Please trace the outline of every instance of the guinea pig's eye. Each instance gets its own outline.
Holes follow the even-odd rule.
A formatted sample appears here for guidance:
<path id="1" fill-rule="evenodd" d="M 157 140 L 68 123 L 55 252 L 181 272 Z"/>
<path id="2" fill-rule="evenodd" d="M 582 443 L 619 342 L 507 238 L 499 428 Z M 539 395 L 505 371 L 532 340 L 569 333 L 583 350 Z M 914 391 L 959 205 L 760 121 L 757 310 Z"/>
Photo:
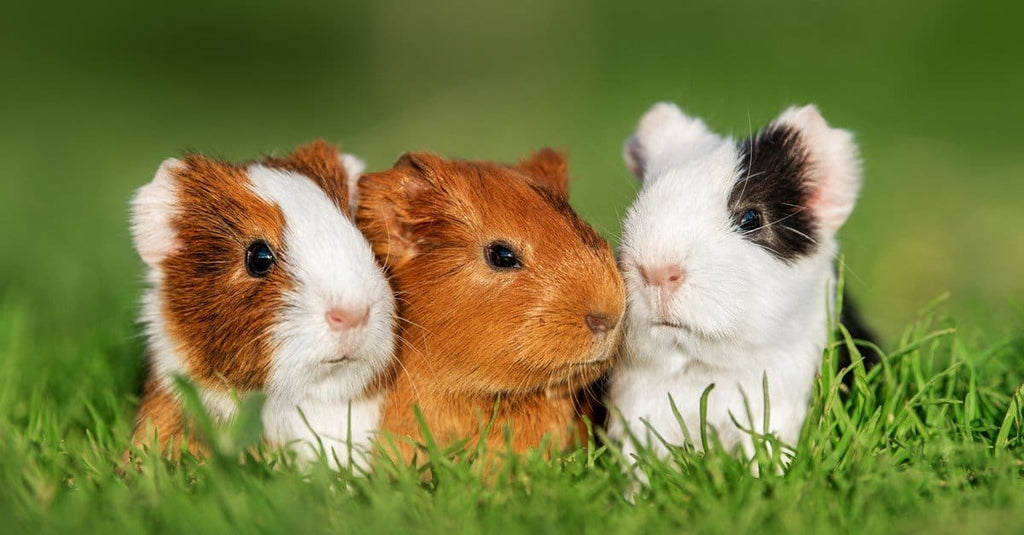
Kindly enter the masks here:
<path id="1" fill-rule="evenodd" d="M 508 269 L 520 269 L 522 266 L 515 252 L 508 246 L 499 242 L 495 242 L 486 247 L 484 253 L 485 259 L 492 268 L 505 270 Z"/>
<path id="2" fill-rule="evenodd" d="M 760 213 L 756 210 L 751 208 L 744 211 L 739 218 L 738 227 L 743 232 L 750 232 L 758 229 L 762 226 Z"/>
<path id="3" fill-rule="evenodd" d="M 245 261 L 246 268 L 249 274 L 253 277 L 261 278 L 266 276 L 276 262 L 276 258 L 272 249 L 266 242 L 260 240 L 252 243 L 248 248 L 246 252 Z"/>

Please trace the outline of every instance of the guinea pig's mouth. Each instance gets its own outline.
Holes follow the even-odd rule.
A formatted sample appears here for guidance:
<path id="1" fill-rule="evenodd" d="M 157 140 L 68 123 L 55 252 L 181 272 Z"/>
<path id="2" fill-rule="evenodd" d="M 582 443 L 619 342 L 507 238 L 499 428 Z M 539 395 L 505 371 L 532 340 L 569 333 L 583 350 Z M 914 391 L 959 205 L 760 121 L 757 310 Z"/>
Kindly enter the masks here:
<path id="1" fill-rule="evenodd" d="M 678 329 L 682 330 L 693 333 L 695 331 L 689 326 L 683 323 L 673 320 L 662 319 L 651 322 L 654 327 L 664 327 Z"/>
<path id="2" fill-rule="evenodd" d="M 659 328 L 674 332 L 678 337 L 682 332 L 682 335 L 688 338 L 694 338 L 709 341 L 719 341 L 725 339 L 727 336 L 720 332 L 712 331 L 706 329 L 699 325 L 688 324 L 674 319 L 659 319 L 650 323 L 653 330 Z"/>
<path id="3" fill-rule="evenodd" d="M 339 364 L 345 361 L 350 360 L 350 355 L 342 355 L 342 356 L 330 359 L 325 359 L 321 361 L 321 364 L 328 365 L 334 365 Z"/>

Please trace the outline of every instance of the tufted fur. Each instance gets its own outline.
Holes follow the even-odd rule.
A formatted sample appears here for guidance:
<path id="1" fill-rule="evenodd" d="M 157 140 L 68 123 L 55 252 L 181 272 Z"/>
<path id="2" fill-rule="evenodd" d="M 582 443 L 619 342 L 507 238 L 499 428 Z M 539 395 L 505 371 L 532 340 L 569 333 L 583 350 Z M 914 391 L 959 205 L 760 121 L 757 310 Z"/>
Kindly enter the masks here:
<path id="1" fill-rule="evenodd" d="M 573 212 L 567 201 L 567 169 L 563 156 L 545 149 L 515 165 L 449 160 L 428 153 L 406 153 L 389 171 L 367 174 L 360 180 L 357 222 L 387 270 L 399 302 L 399 367 L 385 407 L 383 428 L 397 436 L 422 440 L 412 407 L 416 404 L 422 411 L 435 438 L 444 446 L 462 439 L 478 440 L 482 425 L 493 417 L 495 422 L 486 444 L 492 448 L 505 449 L 504 430 L 510 431 L 515 451 L 537 447 L 545 434 L 553 434 L 556 448 L 578 441 L 582 414 L 576 397 L 608 367 L 619 336 L 618 320 L 623 312 L 623 286 L 608 245 Z M 522 264 L 521 270 L 495 270 L 485 260 L 486 247 L 497 241 L 517 251 Z M 584 320 L 588 313 L 604 314 L 612 324 L 607 334 L 593 334 Z M 414 449 L 399 440 L 407 459 Z M 498 400 L 498 414 L 492 414 Z"/>
<path id="2" fill-rule="evenodd" d="M 848 132 L 828 127 L 813 106 L 787 110 L 761 133 L 740 143 L 711 133 L 700 120 L 687 117 L 675 105 L 662 103 L 650 109 L 626 144 L 625 159 L 643 184 L 625 219 L 620 261 L 627 289 L 626 332 L 622 359 L 611 375 L 611 401 L 622 418 L 612 418 L 610 436 L 624 441 L 627 454 L 638 446 L 625 438 L 630 431 L 643 444 L 665 450 L 640 421 L 645 419 L 670 443 L 683 444 L 686 431 L 694 441 L 699 435 L 699 400 L 711 383 L 707 422 L 726 448 L 753 446 L 749 436 L 733 423 L 733 417 L 743 428 L 763 433 L 763 379 L 767 378 L 770 412 L 769 430 L 787 444 L 795 443 L 807 412 L 810 393 L 827 337 L 828 313 L 833 302 L 835 233 L 852 210 L 861 181 L 856 149 Z M 674 293 L 646 284 L 641 269 L 665 264 L 682 267 L 683 279 Z M 745 211 L 751 208 L 763 217 L 757 229 L 742 232 L 738 227 Z M 680 429 L 669 402 L 671 395 L 688 428 Z"/>
<path id="3" fill-rule="evenodd" d="M 317 438 L 343 463 L 348 460 L 348 440 L 365 447 L 379 419 L 380 394 L 366 392 L 366 386 L 388 366 L 393 353 L 392 321 L 394 305 L 391 293 L 367 243 L 344 212 L 348 206 L 347 172 L 335 148 L 317 141 L 285 158 L 267 158 L 257 163 L 235 165 L 194 154 L 164 162 L 153 181 L 138 191 L 131 205 L 134 243 L 147 265 L 150 288 L 144 293 L 142 319 L 146 329 L 151 370 L 137 419 L 136 443 L 148 441 L 151 426 L 156 428 L 161 444 L 176 443 L 186 429 L 171 382 L 175 375 L 185 375 L 197 385 L 207 409 L 220 421 L 233 417 L 235 406 L 228 392 L 267 391 L 263 420 L 267 441 L 279 445 L 295 441 L 302 458 L 314 457 Z M 366 326 L 341 332 L 329 329 L 324 314 L 331 307 L 362 307 L 370 310 Z M 265 241 L 274 251 L 278 261 L 264 279 L 249 275 L 245 266 L 246 249 L 257 240 Z M 196 454 L 202 450 L 194 440 L 187 445 Z"/>

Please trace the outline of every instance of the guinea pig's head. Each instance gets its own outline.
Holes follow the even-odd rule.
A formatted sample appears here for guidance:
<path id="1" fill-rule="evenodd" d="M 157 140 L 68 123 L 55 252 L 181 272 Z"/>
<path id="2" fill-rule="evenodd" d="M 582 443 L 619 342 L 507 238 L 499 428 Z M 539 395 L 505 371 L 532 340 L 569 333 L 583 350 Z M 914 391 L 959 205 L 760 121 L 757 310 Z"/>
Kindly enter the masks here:
<path id="1" fill-rule="evenodd" d="M 400 316 L 409 323 L 405 335 L 414 346 L 408 359 L 426 358 L 424 384 L 484 393 L 526 392 L 557 385 L 580 385 L 592 381 L 610 365 L 624 307 L 624 289 L 608 244 L 573 212 L 567 200 L 568 173 L 564 155 L 545 148 L 515 165 L 449 160 L 427 153 L 406 153 L 389 171 L 367 174 L 360 178 L 357 220 L 389 274 L 398 297 Z"/>
<path id="2" fill-rule="evenodd" d="M 623 150 L 627 165 L 643 184 L 624 222 L 619 261 L 628 290 L 629 330 L 641 337 L 664 336 L 678 343 L 706 340 L 750 342 L 773 336 L 784 322 L 802 321 L 794 312 L 827 305 L 823 297 L 829 280 L 836 248 L 835 235 L 853 209 L 860 185 L 860 170 L 856 147 L 849 132 L 829 127 L 814 106 L 788 109 L 755 136 L 739 142 L 711 133 L 700 119 L 688 117 L 674 104 L 659 103 L 646 113 Z"/>
<path id="3" fill-rule="evenodd" d="M 347 214 L 349 193 L 347 175 L 360 169 L 346 169 L 345 162 L 355 163 L 324 142 L 315 142 L 284 158 L 270 158 L 244 165 L 233 165 L 194 154 L 162 163 L 153 181 L 139 190 L 132 201 L 132 227 L 135 246 L 149 269 L 152 288 L 145 297 L 143 317 L 148 326 L 154 371 L 162 377 L 183 372 L 205 387 L 223 390 L 229 387 L 243 391 L 264 388 L 271 392 L 304 396 L 314 384 L 330 396 L 357 393 L 388 364 L 393 353 L 393 297 L 369 246 Z"/>

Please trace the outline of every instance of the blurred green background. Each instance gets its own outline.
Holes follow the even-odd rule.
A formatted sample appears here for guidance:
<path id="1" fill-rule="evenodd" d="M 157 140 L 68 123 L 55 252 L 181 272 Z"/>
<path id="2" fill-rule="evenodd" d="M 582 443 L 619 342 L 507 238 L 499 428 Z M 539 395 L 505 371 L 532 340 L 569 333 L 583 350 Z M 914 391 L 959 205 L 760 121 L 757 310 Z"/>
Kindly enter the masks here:
<path id="1" fill-rule="evenodd" d="M 133 189 L 148 181 L 162 159 L 192 149 L 233 159 L 249 159 L 265 152 L 283 153 L 311 138 L 324 137 L 365 158 L 373 170 L 389 166 L 403 150 L 426 149 L 464 158 L 514 159 L 547 144 L 570 152 L 573 204 L 612 241 L 637 186 L 620 161 L 620 145 L 642 112 L 656 100 L 673 100 L 718 130 L 739 136 L 758 128 L 788 105 L 816 102 L 830 123 L 854 130 L 862 147 L 867 180 L 858 209 L 842 233 L 852 288 L 879 329 L 892 337 L 929 300 L 951 290 L 953 311 L 967 324 L 990 332 L 1021 328 L 1024 290 L 1024 161 L 1021 157 L 1024 4 L 933 1 L 852 3 L 672 2 L 654 3 L 520 0 L 505 6 L 468 0 L 444 3 L 379 1 L 356 4 L 343 3 L 185 0 L 176 2 L 20 3 L 5 6 L 0 30 L 0 296 L 30 304 L 38 332 L 73 338 L 96 328 L 129 330 L 143 271 L 128 238 L 127 203 Z"/>

